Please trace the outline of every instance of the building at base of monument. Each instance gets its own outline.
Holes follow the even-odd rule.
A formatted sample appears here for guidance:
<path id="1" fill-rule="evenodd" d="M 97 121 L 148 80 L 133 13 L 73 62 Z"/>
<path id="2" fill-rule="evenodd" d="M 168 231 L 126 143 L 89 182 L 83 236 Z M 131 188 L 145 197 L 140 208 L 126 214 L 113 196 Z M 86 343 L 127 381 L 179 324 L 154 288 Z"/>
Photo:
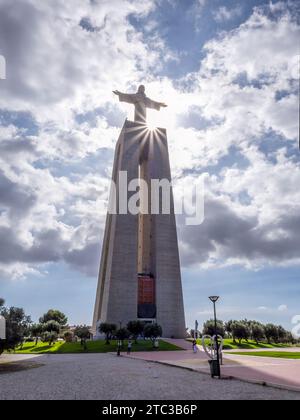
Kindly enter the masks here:
<path id="1" fill-rule="evenodd" d="M 103 243 L 93 323 L 93 332 L 96 338 L 100 336 L 97 329 L 102 321 L 124 326 L 130 321 L 139 319 L 148 322 L 157 322 L 162 328 L 164 337 L 183 338 L 186 334 L 179 257 L 172 188 L 170 194 L 170 214 L 134 214 L 121 212 L 118 207 L 116 214 L 107 214 Z M 150 186 L 152 180 L 171 179 L 166 130 L 162 129 L 150 130 L 143 124 L 126 120 L 117 143 L 114 161 L 112 178 L 114 185 L 118 186 L 120 173 L 126 171 L 128 184 L 135 179 L 143 179 Z M 149 187 L 148 191 L 149 209 L 151 206 L 151 192 Z M 128 192 L 128 201 L 136 192 Z M 117 203 L 120 192 L 117 187 Z"/>

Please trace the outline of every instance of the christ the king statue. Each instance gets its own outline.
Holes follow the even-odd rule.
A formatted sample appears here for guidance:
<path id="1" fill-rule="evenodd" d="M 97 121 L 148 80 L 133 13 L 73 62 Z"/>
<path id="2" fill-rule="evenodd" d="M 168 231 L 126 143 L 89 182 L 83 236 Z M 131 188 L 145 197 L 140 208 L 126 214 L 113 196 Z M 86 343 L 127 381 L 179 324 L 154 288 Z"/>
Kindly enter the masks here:
<path id="1" fill-rule="evenodd" d="M 117 90 L 113 91 L 114 94 L 118 95 L 121 102 L 125 102 L 129 103 L 134 104 L 135 108 L 135 112 L 134 121 L 142 124 L 146 124 L 146 109 L 148 108 L 155 109 L 159 111 L 161 107 L 167 107 L 166 103 L 157 102 L 147 97 L 145 93 L 145 85 L 140 85 L 138 89 L 137 93 L 131 94 L 123 93 Z"/>

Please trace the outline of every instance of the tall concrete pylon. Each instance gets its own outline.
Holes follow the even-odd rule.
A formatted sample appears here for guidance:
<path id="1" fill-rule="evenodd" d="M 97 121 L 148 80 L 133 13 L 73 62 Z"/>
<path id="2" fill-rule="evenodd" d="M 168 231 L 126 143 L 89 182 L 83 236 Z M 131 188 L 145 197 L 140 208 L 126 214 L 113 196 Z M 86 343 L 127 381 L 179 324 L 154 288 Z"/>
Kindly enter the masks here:
<path id="1" fill-rule="evenodd" d="M 97 338 L 99 323 L 104 322 L 125 326 L 129 321 L 138 319 L 148 322 L 155 322 L 161 325 L 164 337 L 184 338 L 186 333 L 176 223 L 174 209 L 173 192 L 170 188 L 170 211 L 162 211 L 162 195 L 160 189 L 160 199 L 155 201 L 151 180 L 171 182 L 171 177 L 166 129 L 149 130 L 143 122 L 126 120 L 123 127 L 116 146 L 112 177 L 113 184 L 117 187 L 111 190 L 116 193 L 116 214 L 108 212 L 106 220 L 93 322 L 93 332 Z M 140 211 L 134 214 L 119 206 L 119 197 L 133 180 L 145 180 L 144 184 L 140 181 Z M 127 192 L 129 201 L 135 199 L 136 190 Z M 127 185 L 122 185 L 124 172 L 127 174 Z M 143 206 L 148 208 L 148 214 L 143 214 Z M 145 184 L 149 187 L 142 191 Z"/>

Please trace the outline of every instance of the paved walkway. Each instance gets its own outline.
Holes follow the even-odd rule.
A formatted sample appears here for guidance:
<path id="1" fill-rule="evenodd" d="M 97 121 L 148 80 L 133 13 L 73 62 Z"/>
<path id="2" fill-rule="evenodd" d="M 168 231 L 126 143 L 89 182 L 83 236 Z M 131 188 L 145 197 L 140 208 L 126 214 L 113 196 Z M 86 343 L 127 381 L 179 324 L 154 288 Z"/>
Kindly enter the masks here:
<path id="1" fill-rule="evenodd" d="M 241 382 L 237 380 L 224 381 L 214 380 L 205 374 L 149 362 L 135 358 L 118 357 L 114 354 L 59 354 L 35 356 L 11 355 L 0 358 L 3 363 L 13 362 L 22 363 L 26 365 L 30 364 L 30 368 L 25 370 L 0 374 L 0 400 L 52 400 L 56 399 L 81 400 L 137 400 L 141 399 L 152 400 L 164 400 L 168 399 L 176 401 L 193 400 L 300 400 L 300 394 L 294 392 L 269 388 Z M 193 356 L 187 351 L 167 352 L 185 354 L 194 360 Z M 31 367 L 36 363 L 36 368 Z"/>
<path id="2" fill-rule="evenodd" d="M 184 339 L 174 339 L 164 338 L 163 340 L 171 344 L 173 344 L 185 350 L 191 350 L 192 348 L 192 342 L 190 342 Z"/>
<path id="3" fill-rule="evenodd" d="M 247 356 L 226 354 L 224 355 L 225 361 L 225 365 L 223 369 L 224 374 L 240 379 L 257 381 L 279 386 L 285 387 L 288 389 L 295 389 L 300 391 L 300 360 L 287 359 L 283 359 L 267 357 Z"/>
<path id="4" fill-rule="evenodd" d="M 280 359 L 266 357 L 246 356 L 224 353 L 223 358 L 222 375 L 229 377 L 233 377 L 239 379 L 272 385 L 300 391 L 300 360 Z M 165 364 L 192 369 L 196 371 L 203 372 L 209 374 L 209 368 L 206 354 L 200 349 L 196 355 L 190 350 L 184 350 L 182 351 L 152 352 L 140 352 L 134 353 L 129 357 L 150 361 L 161 362 Z M 281 349 L 277 351 L 300 351 L 295 348 L 293 349 Z M 180 345 L 179 340 L 167 340 L 171 343 Z"/>
<path id="5" fill-rule="evenodd" d="M 0 364 L 2 364 L 14 362 L 23 362 L 27 360 L 37 360 L 38 357 L 42 357 L 40 355 L 22 354 L 16 354 L 10 353 L 12 354 L 5 354 L 5 353 L 0 356 Z"/>
<path id="6" fill-rule="evenodd" d="M 236 349 L 224 350 L 225 353 L 239 353 L 258 352 L 293 352 L 300 353 L 300 347 L 289 347 L 287 348 L 271 348 L 251 349 Z"/>

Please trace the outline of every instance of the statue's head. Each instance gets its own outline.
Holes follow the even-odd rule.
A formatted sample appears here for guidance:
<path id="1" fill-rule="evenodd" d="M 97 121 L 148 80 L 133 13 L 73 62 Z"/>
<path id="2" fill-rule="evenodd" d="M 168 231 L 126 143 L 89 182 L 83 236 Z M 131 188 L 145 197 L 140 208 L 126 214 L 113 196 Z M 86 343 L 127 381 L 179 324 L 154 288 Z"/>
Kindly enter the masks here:
<path id="1" fill-rule="evenodd" d="M 144 94 L 145 92 L 145 86 L 144 85 L 140 85 L 138 88 L 138 93 Z"/>

